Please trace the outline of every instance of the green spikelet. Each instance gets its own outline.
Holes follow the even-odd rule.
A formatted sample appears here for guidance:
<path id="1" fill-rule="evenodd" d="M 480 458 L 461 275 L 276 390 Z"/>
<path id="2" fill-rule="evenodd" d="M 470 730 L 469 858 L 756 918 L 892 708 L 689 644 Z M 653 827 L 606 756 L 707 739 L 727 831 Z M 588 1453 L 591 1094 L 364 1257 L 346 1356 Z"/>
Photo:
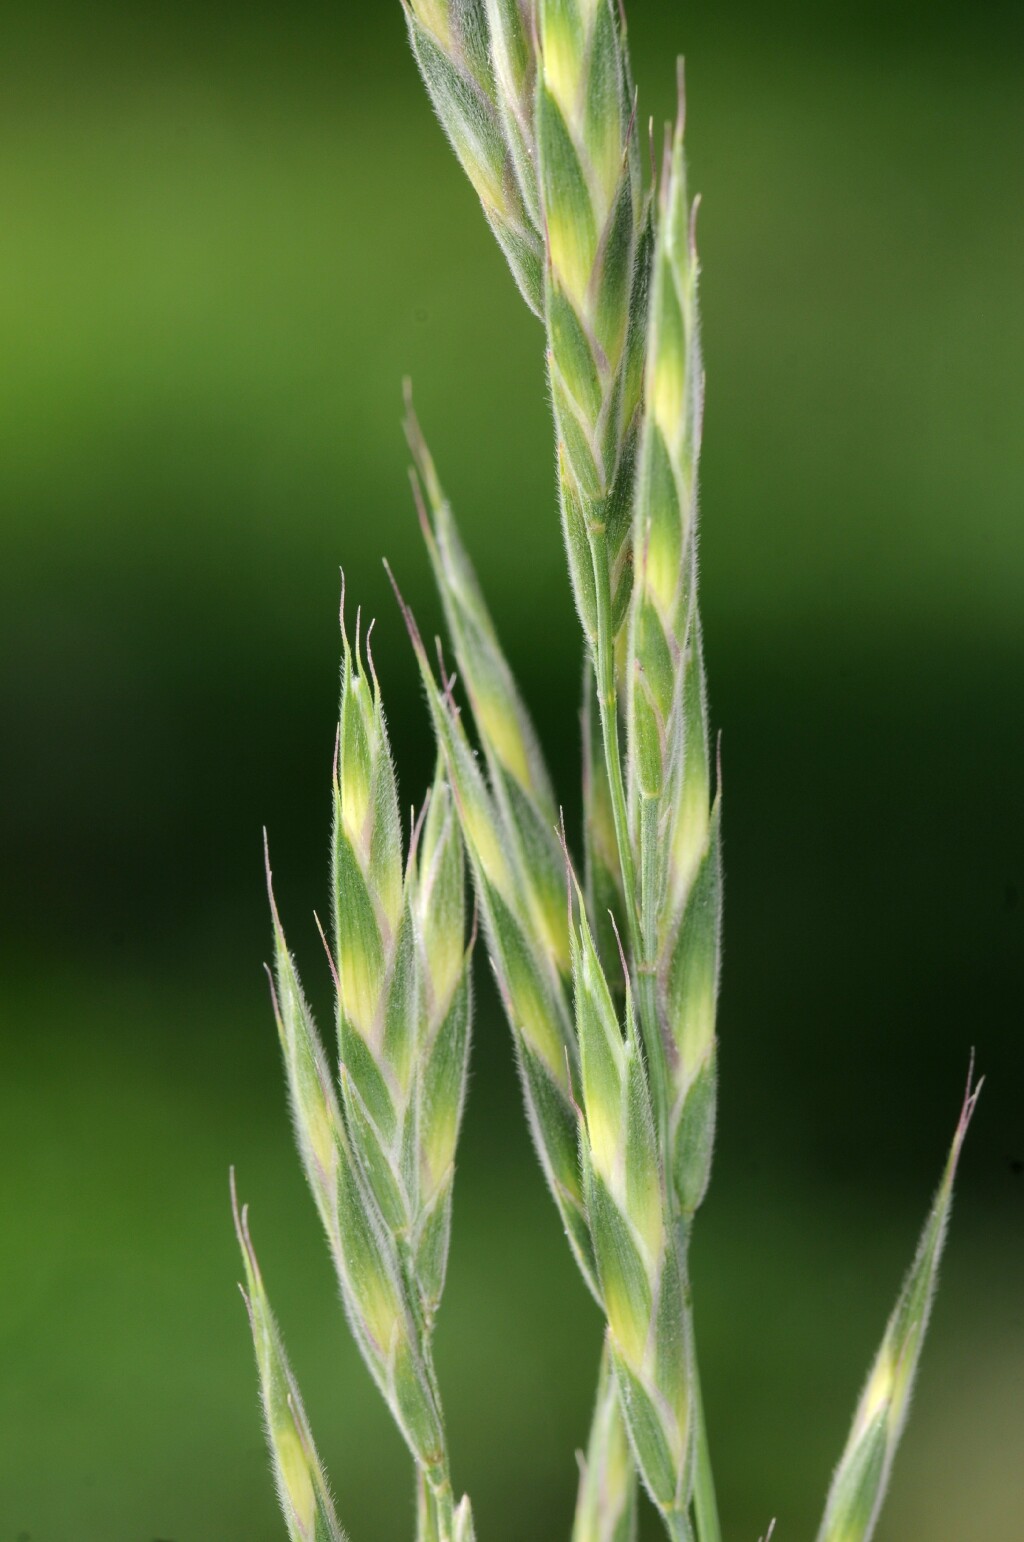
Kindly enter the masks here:
<path id="1" fill-rule="evenodd" d="M 415 1272 L 428 1323 L 432 1323 L 443 1288 L 448 1254 L 455 1155 L 465 1096 L 472 1010 L 470 965 L 465 944 L 465 885 L 463 844 L 450 790 L 439 767 L 422 823 L 422 833 L 409 865 L 410 909 L 414 923 L 420 1016 L 416 1061 L 415 1101 L 405 1142 L 410 1190 L 414 1193 L 412 1247 Z"/>
<path id="2" fill-rule="evenodd" d="M 520 128 L 525 89 L 528 93 L 530 60 L 521 57 L 526 25 L 520 11 L 518 31 L 514 4 L 485 4 L 485 0 L 402 0 L 414 54 L 435 110 L 463 168 L 480 199 L 486 217 L 528 305 L 539 316 L 543 314 L 543 248 L 536 220 L 536 203 L 529 174 L 528 116 Z M 501 84 L 514 94 L 509 98 L 496 91 L 489 46 L 487 10 L 498 13 L 507 24 L 502 28 L 500 52 Z"/>
<path id="3" fill-rule="evenodd" d="M 420 1490 L 421 1541 L 451 1542 L 472 1532 L 467 1504 L 455 1509 L 430 1338 L 447 1264 L 455 1151 L 465 1094 L 471 1015 L 469 956 L 465 935 L 465 881 L 462 837 L 441 768 L 413 833 L 404 872 L 396 786 L 378 683 L 359 646 L 350 647 L 343 619 L 342 693 L 334 776 L 334 948 L 328 950 L 336 990 L 341 1086 L 336 1086 L 281 926 L 266 868 L 274 928 L 274 1004 L 299 1152 L 328 1238 L 353 1336 L 414 1457 Z"/>
<path id="4" fill-rule="evenodd" d="M 636 1542 L 636 1471 L 624 1422 L 608 1344 L 603 1351 L 596 1403 L 586 1455 L 580 1457 L 580 1481 L 571 1542 Z"/>
<path id="5" fill-rule="evenodd" d="M 536 60 L 533 44 L 533 0 L 486 0 L 485 6 L 489 28 L 491 61 L 497 105 L 523 202 L 535 231 L 542 229 L 536 174 L 535 98 Z"/>
<path id="6" fill-rule="evenodd" d="M 654 1113 L 628 987 L 623 1034 L 581 904 L 580 921 L 573 938 L 576 1017 L 580 1048 L 582 1098 L 581 1149 L 585 1195 L 608 1330 L 608 1346 L 636 1464 L 671 1537 L 687 1537 L 693 1477 L 694 1441 L 693 1383 L 684 1258 L 659 1158 Z"/>
<path id="7" fill-rule="evenodd" d="M 368 1367 L 420 1467 L 436 1485 L 443 1483 L 443 1424 L 426 1340 L 420 1325 L 420 1301 L 368 1181 L 363 1163 L 355 1156 L 338 1100 L 326 1071 L 326 1059 L 272 900 L 275 930 L 275 1012 L 284 1055 L 289 1094 L 300 1153 L 328 1237 L 350 1326 Z"/>
<path id="8" fill-rule="evenodd" d="M 338 1029 L 344 1110 L 351 1139 L 390 1234 L 410 1244 L 418 1222 L 418 1174 L 415 1158 L 416 1097 L 419 1066 L 420 984 L 410 888 L 404 881 L 398 796 L 378 683 L 362 661 L 357 630 L 355 653 L 350 646 L 342 616 L 343 658 L 340 720 L 334 781 L 333 900 Z"/>
<path id="9" fill-rule="evenodd" d="M 597 648 L 601 589 L 608 588 L 612 630 L 619 629 L 628 600 L 630 503 L 643 382 L 644 315 L 650 239 L 649 205 L 642 192 L 638 137 L 633 130 L 634 96 L 620 8 L 610 0 L 454 0 L 404 0 L 412 44 L 431 98 L 530 307 L 545 320 L 558 442 L 564 530 L 576 601 L 588 637 Z"/>
<path id="10" fill-rule="evenodd" d="M 649 217 L 642 191 L 637 134 L 633 130 L 634 101 L 621 14 L 613 0 L 537 0 L 538 69 L 536 104 L 538 178 L 546 243 L 545 313 L 550 381 L 555 414 L 564 531 L 577 608 L 594 653 L 603 645 L 601 608 L 607 599 L 612 636 L 624 617 L 630 582 L 629 541 L 631 497 L 642 390 L 644 320 Z"/>
<path id="11" fill-rule="evenodd" d="M 697 481 L 703 388 L 697 308 L 697 264 L 683 150 L 682 80 L 680 75 L 680 111 L 667 145 L 661 184 L 648 325 L 646 403 L 637 489 L 634 534 L 635 568 L 627 656 L 629 740 L 628 790 L 632 839 L 638 853 L 640 927 L 645 955 L 656 965 L 660 1038 L 667 1047 L 671 1166 L 682 1213 L 691 1215 L 703 1197 L 710 1173 L 716 1094 L 715 1015 L 719 966 L 721 887 L 719 808 L 710 809 L 710 774 L 703 666 L 697 598 Z"/>
<path id="12" fill-rule="evenodd" d="M 267 887 L 274 932 L 274 970 L 269 972 L 274 1013 L 285 1066 L 292 1122 L 304 1171 L 335 1257 L 340 1257 L 337 1199 L 342 1165 L 350 1159 L 332 1074 L 287 944 L 274 897 L 267 839 L 263 832 Z"/>
<path id="13" fill-rule="evenodd" d="M 954 1180 L 965 1135 L 982 1086 L 973 1084 L 973 1065 L 963 1107 L 943 1176 L 918 1245 L 916 1255 L 886 1329 L 884 1339 L 860 1399 L 844 1453 L 835 1472 L 817 1542 L 869 1542 L 875 1528 L 908 1410 L 915 1376 L 928 1323 L 951 1206 Z"/>
<path id="14" fill-rule="evenodd" d="M 570 1084 L 578 1063 L 571 1008 L 563 980 L 544 928 L 537 925 L 529 878 L 520 863 L 517 842 L 471 748 L 448 687 L 439 689 L 415 621 L 396 589 L 425 687 L 435 735 L 458 813 L 488 946 L 488 954 L 513 1037 L 529 1126 L 543 1170 L 575 1256 L 592 1292 L 597 1290 L 590 1236 L 584 1208 L 577 1152 L 576 1118 Z"/>
<path id="15" fill-rule="evenodd" d="M 339 738 L 334 780 L 334 960 L 344 1112 L 350 1139 L 386 1225 L 417 1284 L 428 1325 L 433 1319 L 442 1289 L 447 1258 L 454 1154 L 464 1099 L 471 1009 L 470 980 L 465 945 L 463 842 L 441 774 L 415 830 L 405 876 L 402 871 L 397 792 L 378 683 L 349 645 L 343 624 L 344 650 Z"/>
<path id="16" fill-rule="evenodd" d="M 563 866 L 555 833 L 557 814 L 551 783 L 533 725 L 517 688 L 425 442 L 410 405 L 406 428 L 419 480 L 413 479 L 421 521 L 458 667 L 471 707 L 474 724 L 485 754 L 489 784 L 525 884 L 524 893 L 532 927 L 560 976 L 569 977 L 569 954 Z"/>
<path id="17" fill-rule="evenodd" d="M 275 1484 L 291 1542 L 347 1542 L 338 1521 L 302 1403 L 266 1293 L 249 1233 L 247 1209 L 239 1210 L 232 1171 L 232 1203 L 247 1281 L 243 1294 L 254 1341 L 268 1444 L 271 1454 Z"/>

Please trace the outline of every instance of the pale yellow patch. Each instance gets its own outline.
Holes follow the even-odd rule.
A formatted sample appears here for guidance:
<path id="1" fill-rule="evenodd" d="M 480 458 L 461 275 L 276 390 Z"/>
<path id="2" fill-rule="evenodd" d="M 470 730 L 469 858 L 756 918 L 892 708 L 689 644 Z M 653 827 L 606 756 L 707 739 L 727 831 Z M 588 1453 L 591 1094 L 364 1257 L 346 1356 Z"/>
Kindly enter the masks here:
<path id="1" fill-rule="evenodd" d="M 424 1193 L 431 1198 L 439 1189 L 452 1168 L 457 1138 L 457 1105 L 445 1109 L 435 1118 L 423 1144 L 422 1154 Z"/>
<path id="2" fill-rule="evenodd" d="M 368 768 L 363 765 L 358 757 L 352 756 L 342 762 L 339 771 L 341 801 L 342 829 L 355 850 L 361 852 L 365 843 L 371 806 L 372 789 Z"/>
<path id="3" fill-rule="evenodd" d="M 391 1285 L 384 1276 L 377 1274 L 370 1278 L 363 1276 L 358 1283 L 358 1294 L 359 1306 L 370 1335 L 384 1356 L 388 1355 L 396 1329 L 399 1325 L 399 1310 Z"/>
<path id="4" fill-rule="evenodd" d="M 907 1401 L 913 1379 L 919 1345 L 920 1327 L 919 1323 L 911 1329 L 910 1334 L 901 1351 L 898 1363 L 894 1369 L 891 1403 L 899 1419 Z"/>
<path id="5" fill-rule="evenodd" d="M 561 974 L 567 976 L 570 969 L 570 957 L 567 912 L 564 900 L 557 901 L 549 897 L 545 899 L 531 891 L 531 917 L 543 940 L 546 953 Z"/>
<path id="6" fill-rule="evenodd" d="M 464 953 L 462 936 L 448 924 L 434 926 L 428 905 L 428 912 L 424 918 L 424 930 L 432 991 L 433 1010 L 438 1014 L 446 1010 L 456 988 L 462 971 Z"/>
<path id="7" fill-rule="evenodd" d="M 482 738 L 490 742 L 495 754 L 502 765 L 519 783 L 525 790 L 529 789 L 531 780 L 529 760 L 525 743 L 516 716 L 497 697 L 483 695 L 477 697 L 474 703 L 474 713 Z"/>
<path id="8" fill-rule="evenodd" d="M 392 935 L 397 932 L 402 914 L 404 902 L 404 887 L 402 869 L 398 858 L 385 866 L 384 871 L 378 875 L 378 896 L 382 912 Z"/>
<path id="9" fill-rule="evenodd" d="M 590 230 L 572 218 L 568 210 L 548 208 L 548 227 L 549 249 L 552 267 L 562 289 L 580 306 L 584 302 L 593 268 L 595 255 Z"/>
<path id="10" fill-rule="evenodd" d="M 609 1325 L 625 1361 L 636 1375 L 642 1368 L 648 1326 L 636 1304 L 631 1301 L 618 1283 L 611 1291 L 605 1291 L 604 1302 Z"/>
<path id="11" fill-rule="evenodd" d="M 587 1128 L 592 1162 L 595 1170 L 611 1193 L 621 1200 L 620 1170 L 624 1141 L 619 1100 L 592 1095 L 592 1090 L 585 1089 Z"/>
<path id="12" fill-rule="evenodd" d="M 880 1356 L 864 1392 L 858 1412 L 858 1424 L 862 1430 L 868 1428 L 880 1413 L 884 1412 L 891 1402 L 893 1396 L 895 1371 L 890 1354 L 885 1349 Z"/>
<path id="13" fill-rule="evenodd" d="M 644 1246 L 649 1264 L 653 1264 L 660 1259 L 664 1248 L 665 1237 L 661 1195 L 656 1173 L 652 1173 L 640 1193 L 633 1196 L 630 1218 Z"/>
<path id="14" fill-rule="evenodd" d="M 296 1523 L 304 1535 L 313 1536 L 315 1519 L 315 1491 L 307 1457 L 297 1431 L 290 1422 L 277 1426 L 273 1432 L 274 1446 L 283 1483 Z"/>
<path id="15" fill-rule="evenodd" d="M 345 1016 L 363 1039 L 368 1041 L 372 1038 L 380 997 L 381 981 L 370 960 L 353 942 L 339 953 L 338 964 L 342 1003 Z"/>
<path id="16" fill-rule="evenodd" d="M 564 1049 L 561 1039 L 543 1002 L 531 986 L 525 986 L 516 991 L 512 1004 L 514 1016 L 527 1043 L 534 1053 L 543 1060 L 559 1085 L 566 1087 L 566 1069 Z"/>
<path id="17" fill-rule="evenodd" d="M 460 144 L 460 158 L 467 175 L 483 206 L 486 213 L 507 217 L 508 213 L 507 202 L 501 182 L 492 172 L 490 167 L 473 153 L 472 147 L 467 144 Z"/>
<path id="18" fill-rule="evenodd" d="M 431 31 L 437 40 L 445 50 L 450 50 L 451 38 L 447 0 L 412 0 L 412 8 L 418 20 Z"/>
<path id="19" fill-rule="evenodd" d="M 600 125 L 591 129 L 588 135 L 587 149 L 596 184 L 595 193 L 595 202 L 599 201 L 601 206 L 596 212 L 598 224 L 603 227 L 615 200 L 623 174 L 623 151 L 621 119 L 618 112 L 611 110 L 602 118 Z"/>
<path id="20" fill-rule="evenodd" d="M 336 1175 L 338 1160 L 337 1140 L 332 1117 L 326 1103 L 318 1097 L 303 1112 L 303 1125 L 316 1163 L 330 1181 Z"/>
<path id="21" fill-rule="evenodd" d="M 628 1441 L 624 1434 L 620 1437 L 607 1441 L 602 1450 L 604 1491 L 610 1496 L 618 1496 L 626 1493 L 631 1482 L 634 1469 Z"/>
<path id="22" fill-rule="evenodd" d="M 542 19 L 541 42 L 544 81 L 550 93 L 558 105 L 567 124 L 573 123 L 580 84 L 580 70 L 581 62 L 576 39 L 568 19 L 561 14 L 552 14 L 553 7 L 545 7 Z"/>
<path id="23" fill-rule="evenodd" d="M 687 991 L 685 1018 L 681 1028 L 681 1041 L 679 1046 L 684 1066 L 694 1073 L 707 1057 L 714 1040 L 716 1005 L 708 971 L 702 971 L 700 988 L 695 991 L 692 987 Z"/>
<path id="24" fill-rule="evenodd" d="M 662 348 L 659 352 L 655 361 L 650 395 L 654 417 L 668 446 L 673 446 L 678 442 L 683 426 L 683 416 L 686 383 L 685 376 L 685 361 L 676 351 Z"/>
<path id="25" fill-rule="evenodd" d="M 709 830 L 709 817 L 706 785 L 703 777 L 691 775 L 686 778 L 683 794 L 673 826 L 671 852 L 673 895 L 678 905 L 690 887 L 707 846 Z"/>
<path id="26" fill-rule="evenodd" d="M 680 543 L 677 528 L 666 528 L 664 524 L 660 523 L 651 527 L 645 558 L 644 580 L 647 591 L 660 614 L 666 618 L 671 616 L 680 582 Z"/>
<path id="27" fill-rule="evenodd" d="M 483 808 L 478 804 L 466 806 L 464 810 L 464 823 L 467 839 L 488 880 L 504 898 L 509 899 L 511 886 L 508 866 L 496 833 Z"/>

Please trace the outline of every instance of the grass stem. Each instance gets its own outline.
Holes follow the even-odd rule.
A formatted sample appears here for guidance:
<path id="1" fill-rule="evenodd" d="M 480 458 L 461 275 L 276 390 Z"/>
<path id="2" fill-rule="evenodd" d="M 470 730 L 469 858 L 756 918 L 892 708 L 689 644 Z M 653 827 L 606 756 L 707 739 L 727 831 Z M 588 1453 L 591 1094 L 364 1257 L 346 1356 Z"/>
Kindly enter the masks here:
<path id="1" fill-rule="evenodd" d="M 699 1542 L 721 1542 L 721 1531 L 707 1429 L 695 1343 L 691 1336 L 694 1345 L 692 1360 L 693 1409 L 696 1426 L 696 1455 L 694 1489 L 694 1508 Z"/>

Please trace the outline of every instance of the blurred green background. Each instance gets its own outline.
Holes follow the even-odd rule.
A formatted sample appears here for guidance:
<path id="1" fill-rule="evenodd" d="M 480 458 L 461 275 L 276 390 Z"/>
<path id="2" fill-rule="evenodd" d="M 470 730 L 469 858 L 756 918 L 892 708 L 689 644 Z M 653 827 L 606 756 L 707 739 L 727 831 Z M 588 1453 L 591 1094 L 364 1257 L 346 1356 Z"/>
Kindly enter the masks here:
<path id="1" fill-rule="evenodd" d="M 8 3 L 0 20 L 0 1014 L 0 1542 L 268 1542 L 282 1535 L 266 1470 L 226 1187 L 232 1161 L 352 1542 L 411 1534 L 408 1461 L 346 1336 L 316 1223 L 293 1159 L 261 962 L 269 948 L 259 831 L 269 825 L 280 901 L 316 1001 L 329 999 L 310 911 L 326 906 L 326 829 L 338 657 L 337 566 L 370 612 L 406 800 L 421 797 L 432 763 L 426 715 L 379 557 L 387 555 L 426 629 L 440 623 L 405 481 L 399 382 L 411 373 L 422 418 L 575 820 L 579 649 L 559 545 L 541 344 L 425 104 L 395 3 Z M 724 735 L 728 888 L 718 1169 L 693 1256 L 706 1391 L 727 1538 L 752 1541 L 777 1514 L 779 1542 L 813 1535 L 825 1485 L 952 1133 L 971 1045 L 989 1079 L 967 1150 L 939 1305 L 879 1542 L 1016 1542 L 1024 1522 L 1024 1053 L 1022 1049 L 1024 664 L 1024 57 L 1015 6 L 629 2 L 642 114 L 670 113 L 675 50 L 688 54 L 690 155 L 701 212 L 708 402 L 703 487 L 703 588 L 713 716 Z M 575 1277 L 523 1131 L 507 1036 L 484 972 L 440 1355 L 456 1469 L 489 1542 L 566 1537 L 599 1340 L 598 1319 Z"/>

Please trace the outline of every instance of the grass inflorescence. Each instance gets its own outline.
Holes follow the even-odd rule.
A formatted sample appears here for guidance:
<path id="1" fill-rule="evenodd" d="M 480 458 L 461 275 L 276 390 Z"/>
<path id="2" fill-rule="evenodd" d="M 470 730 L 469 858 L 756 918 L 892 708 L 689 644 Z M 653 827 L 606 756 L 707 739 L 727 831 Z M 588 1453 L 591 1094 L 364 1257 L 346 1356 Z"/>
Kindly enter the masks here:
<path id="1" fill-rule="evenodd" d="M 341 706 L 333 779 L 332 928 L 324 940 L 336 993 L 337 1057 L 333 1066 L 316 1029 L 274 904 L 273 996 L 299 1152 L 330 1245 L 351 1330 L 408 1446 L 416 1472 L 418 1542 L 471 1542 L 470 1499 L 456 1500 L 432 1342 L 448 1253 L 455 1154 L 466 1086 L 471 1010 L 466 868 L 488 957 L 511 1030 L 529 1129 L 570 1248 L 607 1325 L 590 1436 L 582 1459 L 572 1542 L 631 1542 L 642 1487 L 675 1542 L 721 1542 L 688 1262 L 694 1228 L 710 1179 L 715 1127 L 722 900 L 722 779 L 709 722 L 698 594 L 698 479 L 704 396 L 698 305 L 697 206 L 687 187 L 682 67 L 677 116 L 647 174 L 624 12 L 617 0 L 402 0 L 413 50 L 435 110 L 544 336 L 555 431 L 560 517 L 584 647 L 584 831 L 579 857 L 568 850 L 557 791 L 418 421 L 406 403 L 414 498 L 445 615 L 456 675 L 431 657 L 395 585 L 427 697 L 438 757 L 435 781 L 404 842 L 397 784 L 369 637 L 349 639 L 344 612 Z M 817 1542 L 867 1542 L 876 1524 L 921 1353 L 962 1143 L 979 1091 L 971 1080 L 943 1178 L 832 1481 Z M 247 1215 L 235 1206 L 269 1442 L 282 1510 L 293 1542 L 335 1542 L 343 1536 L 251 1244 Z"/>

